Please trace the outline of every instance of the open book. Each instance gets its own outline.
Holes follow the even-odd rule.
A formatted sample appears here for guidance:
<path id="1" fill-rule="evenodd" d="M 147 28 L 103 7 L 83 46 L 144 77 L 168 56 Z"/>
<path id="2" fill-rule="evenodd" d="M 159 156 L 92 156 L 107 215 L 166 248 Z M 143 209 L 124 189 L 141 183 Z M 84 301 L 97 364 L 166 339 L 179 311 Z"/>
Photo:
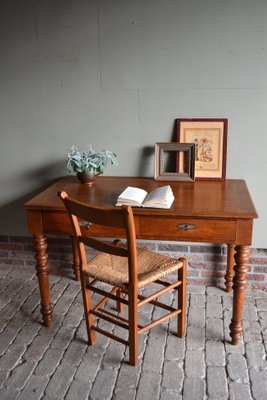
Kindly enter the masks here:
<path id="1" fill-rule="evenodd" d="M 142 189 L 134 187 L 127 187 L 118 197 L 116 206 L 127 205 L 135 207 L 143 207 L 160 208 L 169 209 L 174 201 L 174 196 L 171 188 L 168 184 L 168 186 L 159 187 L 155 189 L 149 193 Z"/>

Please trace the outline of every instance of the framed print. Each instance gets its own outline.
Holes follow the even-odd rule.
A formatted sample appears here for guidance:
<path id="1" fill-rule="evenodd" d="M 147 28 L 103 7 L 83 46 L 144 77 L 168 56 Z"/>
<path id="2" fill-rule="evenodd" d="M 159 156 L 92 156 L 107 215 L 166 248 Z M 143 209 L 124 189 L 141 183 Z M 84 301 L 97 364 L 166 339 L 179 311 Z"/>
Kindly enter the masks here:
<path id="1" fill-rule="evenodd" d="M 228 119 L 176 119 L 176 125 L 177 141 L 183 143 L 194 143 L 196 152 L 195 157 L 195 176 L 196 180 L 216 180 L 221 181 L 225 180 L 226 168 L 227 135 Z M 176 165 L 177 171 L 181 170 L 183 161 L 182 158 L 177 155 Z"/>
<path id="2" fill-rule="evenodd" d="M 184 143 L 168 142 L 164 143 L 162 142 L 160 143 L 155 143 L 155 168 L 154 179 L 163 181 L 165 180 L 172 181 L 195 181 L 194 173 L 195 175 L 195 156 L 196 152 L 194 143 Z M 179 171 L 177 171 L 176 167 L 177 153 L 182 161 L 182 169 Z"/>

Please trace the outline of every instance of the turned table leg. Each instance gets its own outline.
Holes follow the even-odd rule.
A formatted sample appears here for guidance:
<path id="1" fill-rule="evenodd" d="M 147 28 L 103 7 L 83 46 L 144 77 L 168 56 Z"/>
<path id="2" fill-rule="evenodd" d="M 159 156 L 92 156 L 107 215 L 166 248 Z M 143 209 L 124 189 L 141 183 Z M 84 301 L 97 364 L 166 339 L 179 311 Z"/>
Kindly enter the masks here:
<path id="1" fill-rule="evenodd" d="M 233 296 L 233 315 L 232 320 L 230 326 L 230 335 L 232 338 L 232 345 L 238 345 L 241 337 L 243 328 L 242 321 L 243 305 L 245 296 L 247 281 L 247 273 L 248 269 L 246 264 L 247 264 L 249 257 L 249 246 L 236 246 L 235 248 L 236 252 L 234 258 L 235 256 L 235 262 L 236 264 L 234 268 L 235 274 L 233 282 L 234 282 L 233 289 L 234 293 Z"/>
<path id="2" fill-rule="evenodd" d="M 74 274 L 76 281 L 79 281 L 80 279 L 79 259 L 79 255 L 77 245 L 74 237 L 71 237 L 72 248 L 73 254 L 73 268 Z"/>
<path id="3" fill-rule="evenodd" d="M 226 290 L 228 293 L 232 291 L 233 280 L 234 272 L 234 266 L 235 262 L 234 258 L 235 250 L 235 246 L 232 244 L 228 244 L 227 247 L 227 270 L 225 276 L 225 282 Z"/>
<path id="4" fill-rule="evenodd" d="M 46 252 L 47 247 L 46 238 L 43 234 L 34 235 L 36 253 L 35 257 L 37 262 L 36 267 L 37 275 L 39 283 L 40 294 L 41 300 L 41 312 L 43 316 L 43 321 L 45 326 L 49 327 L 51 325 L 52 319 L 53 308 L 50 299 L 50 293 L 48 277 L 48 265 L 47 260 L 48 256 Z"/>

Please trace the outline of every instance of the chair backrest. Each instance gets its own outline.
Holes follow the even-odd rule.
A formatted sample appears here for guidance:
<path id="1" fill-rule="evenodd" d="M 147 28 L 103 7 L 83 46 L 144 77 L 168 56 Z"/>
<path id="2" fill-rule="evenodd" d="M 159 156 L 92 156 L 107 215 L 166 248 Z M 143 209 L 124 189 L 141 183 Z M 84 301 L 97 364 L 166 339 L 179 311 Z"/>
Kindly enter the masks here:
<path id="1" fill-rule="evenodd" d="M 128 206 L 116 207 L 117 208 L 91 206 L 91 205 L 80 202 L 72 198 L 70 198 L 66 192 L 63 191 L 58 193 L 64 204 L 72 224 L 74 236 L 79 253 L 80 261 L 80 266 L 83 270 L 87 263 L 87 259 L 84 247 L 85 245 L 100 251 L 114 255 L 125 257 L 128 257 L 129 273 L 129 281 L 133 284 L 137 284 L 137 263 L 136 240 L 135 226 L 132 208 Z M 126 248 L 91 237 L 87 234 L 83 236 L 79 223 L 79 219 L 90 223 L 105 226 L 124 229 L 127 240 L 127 246 Z"/>

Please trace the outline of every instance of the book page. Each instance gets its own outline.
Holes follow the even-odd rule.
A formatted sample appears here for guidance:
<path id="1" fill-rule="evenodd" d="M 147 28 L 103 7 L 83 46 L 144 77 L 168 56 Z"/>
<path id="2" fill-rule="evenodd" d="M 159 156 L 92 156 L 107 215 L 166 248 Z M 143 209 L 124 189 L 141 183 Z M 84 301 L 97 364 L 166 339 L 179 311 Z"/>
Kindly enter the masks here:
<path id="1" fill-rule="evenodd" d="M 170 186 L 168 185 L 169 186 L 165 186 L 157 188 L 150 193 L 148 195 L 146 199 L 145 200 L 144 205 L 148 206 L 151 204 L 163 204 L 169 202 L 170 197 L 173 197 L 172 190 Z"/>
<path id="2" fill-rule="evenodd" d="M 145 190 L 138 188 L 129 186 L 119 195 L 116 206 L 125 205 L 141 206 L 143 202 L 147 195 L 147 193 Z"/>
<path id="3" fill-rule="evenodd" d="M 171 188 L 168 184 L 168 186 L 164 186 L 156 189 L 149 194 L 145 200 L 142 206 L 144 207 L 151 208 L 160 208 L 169 209 L 171 206 L 174 200 L 174 196 Z"/>

